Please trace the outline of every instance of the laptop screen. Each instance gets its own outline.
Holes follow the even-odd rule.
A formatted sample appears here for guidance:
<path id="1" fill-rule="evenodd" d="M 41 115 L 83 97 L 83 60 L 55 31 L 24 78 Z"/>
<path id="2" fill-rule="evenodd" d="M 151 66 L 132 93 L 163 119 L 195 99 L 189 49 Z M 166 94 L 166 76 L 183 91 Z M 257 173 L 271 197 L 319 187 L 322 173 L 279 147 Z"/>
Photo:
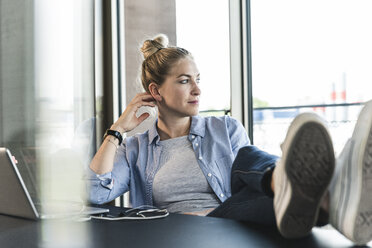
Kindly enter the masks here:
<path id="1" fill-rule="evenodd" d="M 0 214 L 16 216 L 33 219 L 46 218 L 67 218 L 75 216 L 84 215 L 96 214 L 108 212 L 109 210 L 105 208 L 101 208 L 85 206 L 83 201 L 68 201 L 64 200 L 48 199 L 48 201 L 40 202 L 37 192 L 36 164 L 32 153 L 24 155 L 24 161 L 28 162 L 28 164 L 19 162 L 18 167 L 13 160 L 12 155 L 8 149 L 0 147 L 0 203 Z M 29 187 L 35 191 L 31 192 L 34 194 L 33 199 L 28 191 Z M 32 156 L 28 161 L 26 156 Z M 23 178 L 26 178 L 28 183 L 26 184 Z M 20 173 L 21 169 L 24 173 Z"/>
<path id="2" fill-rule="evenodd" d="M 34 219 L 38 217 L 37 213 L 27 189 L 18 169 L 14 162 L 11 154 L 9 150 L 5 148 L 0 148 L 0 202 L 3 204 L 0 204 L 0 213 L 10 215 Z"/>

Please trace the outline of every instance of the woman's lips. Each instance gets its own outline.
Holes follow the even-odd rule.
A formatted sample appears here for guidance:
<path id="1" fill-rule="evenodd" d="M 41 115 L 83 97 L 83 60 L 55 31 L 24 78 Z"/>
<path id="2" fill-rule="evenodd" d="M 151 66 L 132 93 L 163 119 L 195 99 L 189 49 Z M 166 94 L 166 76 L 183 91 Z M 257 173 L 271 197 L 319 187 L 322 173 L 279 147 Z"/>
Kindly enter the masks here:
<path id="1" fill-rule="evenodd" d="M 193 104 L 198 104 L 200 102 L 197 100 L 193 101 L 189 101 L 188 103 Z"/>

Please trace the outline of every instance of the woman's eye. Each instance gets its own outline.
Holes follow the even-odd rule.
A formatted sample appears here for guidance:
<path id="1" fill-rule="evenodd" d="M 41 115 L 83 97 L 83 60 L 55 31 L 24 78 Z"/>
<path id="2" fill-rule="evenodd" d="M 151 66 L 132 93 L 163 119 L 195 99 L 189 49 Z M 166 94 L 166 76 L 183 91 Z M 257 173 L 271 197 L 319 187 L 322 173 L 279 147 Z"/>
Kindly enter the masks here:
<path id="1" fill-rule="evenodd" d="M 197 78 L 196 81 L 199 85 L 200 82 L 200 78 Z"/>
<path id="2" fill-rule="evenodd" d="M 181 80 L 180 83 L 184 84 L 188 83 L 189 80 L 187 79 L 183 79 L 185 80 Z"/>

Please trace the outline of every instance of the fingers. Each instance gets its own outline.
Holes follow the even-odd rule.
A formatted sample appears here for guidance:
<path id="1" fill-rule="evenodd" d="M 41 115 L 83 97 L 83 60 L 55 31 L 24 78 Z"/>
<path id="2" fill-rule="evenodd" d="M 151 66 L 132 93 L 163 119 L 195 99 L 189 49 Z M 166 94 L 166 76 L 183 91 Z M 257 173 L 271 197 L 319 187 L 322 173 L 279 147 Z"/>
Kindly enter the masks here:
<path id="1" fill-rule="evenodd" d="M 144 98 L 148 97 L 152 98 L 152 95 L 146 92 L 142 93 L 138 93 L 134 98 L 134 99 L 139 98 Z"/>
<path id="2" fill-rule="evenodd" d="M 135 109 L 141 108 L 139 107 L 146 106 L 155 107 L 155 100 L 150 94 L 146 93 L 140 93 L 139 95 L 138 93 L 132 101 L 131 104 L 137 108 Z"/>
<path id="3" fill-rule="evenodd" d="M 155 103 L 151 102 L 140 102 L 142 103 L 138 106 L 136 107 L 139 108 L 144 106 L 155 107 L 156 106 Z"/>
<path id="4" fill-rule="evenodd" d="M 142 102 L 155 102 L 155 99 L 149 94 L 145 95 L 143 95 L 138 97 L 137 101 Z"/>
<path id="5" fill-rule="evenodd" d="M 147 93 L 141 93 L 137 94 L 134 98 L 135 99 L 138 101 L 138 100 L 145 101 L 155 101 L 155 100 L 152 96 L 151 94 Z"/>
<path id="6" fill-rule="evenodd" d="M 138 120 L 140 124 L 142 122 L 150 116 L 150 114 L 146 112 L 146 113 L 141 114 L 137 119 L 138 119 Z"/>
<path id="7" fill-rule="evenodd" d="M 136 117 L 137 112 L 140 108 L 145 106 L 148 107 L 155 107 L 154 99 L 150 94 L 146 93 L 140 93 L 135 96 L 114 125 L 118 126 L 119 127 L 126 132 L 130 131 L 131 130 L 137 126 L 142 122 L 149 117 L 150 113 L 144 113 L 142 114 L 138 117 Z"/>

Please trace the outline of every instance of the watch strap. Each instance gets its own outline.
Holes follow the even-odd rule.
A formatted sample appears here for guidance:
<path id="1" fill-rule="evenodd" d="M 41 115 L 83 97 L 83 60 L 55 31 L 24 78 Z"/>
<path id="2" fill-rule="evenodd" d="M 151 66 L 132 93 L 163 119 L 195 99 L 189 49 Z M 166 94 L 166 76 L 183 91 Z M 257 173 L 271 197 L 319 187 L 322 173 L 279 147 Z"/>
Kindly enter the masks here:
<path id="1" fill-rule="evenodd" d="M 123 138 L 120 132 L 115 130 L 107 129 L 104 136 L 104 139 L 109 135 L 113 136 L 117 138 L 119 142 L 119 146 L 120 146 L 123 140 Z"/>

